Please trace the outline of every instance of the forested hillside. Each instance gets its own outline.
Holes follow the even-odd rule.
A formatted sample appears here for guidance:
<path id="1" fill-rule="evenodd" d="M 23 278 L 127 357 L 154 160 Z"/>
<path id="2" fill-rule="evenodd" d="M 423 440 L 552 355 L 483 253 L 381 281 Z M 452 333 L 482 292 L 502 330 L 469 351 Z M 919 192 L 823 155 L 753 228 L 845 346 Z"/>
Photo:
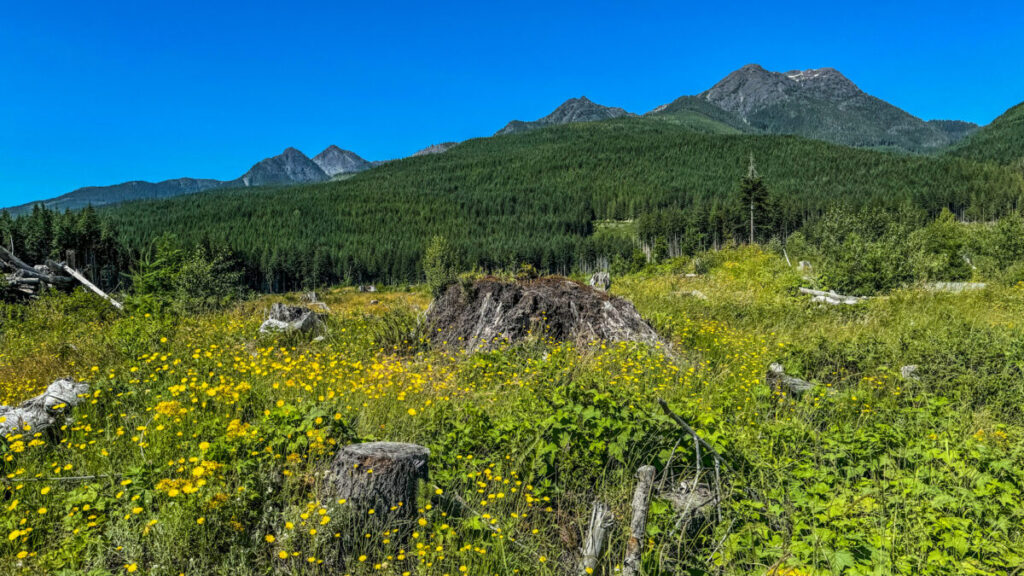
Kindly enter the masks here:
<path id="1" fill-rule="evenodd" d="M 713 246 L 747 230 L 747 210 L 740 202 L 737 184 L 752 154 L 768 188 L 763 236 L 786 236 L 835 203 L 909 209 L 932 217 L 945 207 L 966 219 L 989 219 L 1017 205 L 1024 192 L 1022 178 L 1009 170 L 955 158 L 914 157 L 848 148 L 789 136 L 699 134 L 664 122 L 644 119 L 622 119 L 605 122 L 573 124 L 508 136 L 468 141 L 444 154 L 398 160 L 345 181 L 280 188 L 219 191 L 159 201 L 127 204 L 102 210 L 131 249 L 142 250 L 159 236 L 170 232 L 186 243 L 206 242 L 231 248 L 244 259 L 249 283 L 272 291 L 337 281 L 412 281 L 420 278 L 420 259 L 428 239 L 443 234 L 459 251 L 463 267 L 500 267 L 529 262 L 544 270 L 565 272 L 599 252 L 628 254 L 634 249 L 627 239 L 612 247 L 589 244 L 595 220 L 624 220 L 662 210 L 685 208 L 687 216 L 665 235 L 690 238 L 695 248 Z"/>
<path id="2" fill-rule="evenodd" d="M 977 131 L 951 150 L 950 154 L 961 157 L 981 161 L 991 161 L 1006 165 L 1011 165 L 1024 174 L 1024 102 L 1011 108 L 991 123 Z"/>

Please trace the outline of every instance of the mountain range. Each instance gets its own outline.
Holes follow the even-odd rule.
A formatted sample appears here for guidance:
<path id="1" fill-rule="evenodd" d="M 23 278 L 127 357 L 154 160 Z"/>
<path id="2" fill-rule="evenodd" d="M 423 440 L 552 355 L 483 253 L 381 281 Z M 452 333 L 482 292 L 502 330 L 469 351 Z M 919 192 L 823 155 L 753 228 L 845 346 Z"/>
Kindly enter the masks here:
<path id="1" fill-rule="evenodd" d="M 1005 163 L 1024 157 L 1024 107 L 1016 106 L 983 130 L 973 123 L 954 120 L 922 120 L 889 103 L 868 94 L 834 68 L 774 72 L 754 63 L 736 70 L 701 94 L 682 96 L 643 115 L 643 118 L 671 123 L 702 134 L 760 134 L 793 135 L 854 147 L 886 149 L 902 153 L 931 154 L 945 152 L 978 160 L 987 159 Z M 183 178 L 154 183 L 135 181 L 109 186 L 85 187 L 46 201 L 35 202 L 10 209 L 14 213 L 28 211 L 37 202 L 54 209 L 75 209 L 141 199 L 157 199 L 218 189 L 321 182 L 344 179 L 391 161 L 367 161 L 355 153 L 332 145 L 311 159 L 294 147 L 257 163 L 241 177 L 229 181 Z M 638 117 L 622 108 L 603 106 L 583 96 L 567 100 L 546 116 L 532 121 L 513 120 L 493 135 L 502 137 L 558 125 Z M 431 145 L 412 155 L 417 157 L 443 153 L 459 143 L 455 141 Z"/>

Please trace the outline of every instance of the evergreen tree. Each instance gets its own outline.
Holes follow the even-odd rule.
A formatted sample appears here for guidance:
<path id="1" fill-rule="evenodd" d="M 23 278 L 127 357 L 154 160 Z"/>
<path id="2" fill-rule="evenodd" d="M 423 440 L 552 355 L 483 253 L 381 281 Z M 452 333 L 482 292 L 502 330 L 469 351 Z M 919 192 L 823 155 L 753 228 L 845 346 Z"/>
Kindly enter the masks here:
<path id="1" fill-rule="evenodd" d="M 740 180 L 740 193 L 743 204 L 749 215 L 749 243 L 754 244 L 756 240 L 756 229 L 764 226 L 768 197 L 767 189 L 756 169 L 753 153 L 751 152 L 747 175 Z"/>

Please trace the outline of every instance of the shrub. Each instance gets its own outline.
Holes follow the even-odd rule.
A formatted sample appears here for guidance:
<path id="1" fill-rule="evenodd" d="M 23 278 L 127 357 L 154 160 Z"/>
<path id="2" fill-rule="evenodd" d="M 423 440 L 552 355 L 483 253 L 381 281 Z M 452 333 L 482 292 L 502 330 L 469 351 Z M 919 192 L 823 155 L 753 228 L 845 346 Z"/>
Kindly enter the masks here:
<path id="1" fill-rule="evenodd" d="M 449 285 L 455 281 L 458 269 L 457 260 L 453 251 L 447 240 L 440 236 L 435 236 L 431 240 L 424 254 L 423 265 L 427 284 L 433 296 L 438 297 Z"/>

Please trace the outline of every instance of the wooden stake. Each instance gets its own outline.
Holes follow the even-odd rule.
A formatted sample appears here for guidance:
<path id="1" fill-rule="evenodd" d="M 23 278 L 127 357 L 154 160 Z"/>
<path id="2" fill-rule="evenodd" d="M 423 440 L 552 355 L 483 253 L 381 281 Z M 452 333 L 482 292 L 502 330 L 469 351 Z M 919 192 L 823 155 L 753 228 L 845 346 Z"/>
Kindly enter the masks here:
<path id="1" fill-rule="evenodd" d="M 608 535 L 614 526 L 614 517 L 608 505 L 599 501 L 594 501 L 587 533 L 582 548 L 582 554 L 579 569 L 580 576 L 592 575 L 596 570 Z"/>
<path id="2" fill-rule="evenodd" d="M 652 487 L 655 475 L 654 466 L 646 465 L 640 467 L 637 472 L 637 483 L 632 502 L 632 518 L 630 524 L 630 535 L 627 546 L 623 567 L 623 576 L 635 576 L 641 572 L 641 562 L 642 554 L 646 540 L 646 525 Z"/>

